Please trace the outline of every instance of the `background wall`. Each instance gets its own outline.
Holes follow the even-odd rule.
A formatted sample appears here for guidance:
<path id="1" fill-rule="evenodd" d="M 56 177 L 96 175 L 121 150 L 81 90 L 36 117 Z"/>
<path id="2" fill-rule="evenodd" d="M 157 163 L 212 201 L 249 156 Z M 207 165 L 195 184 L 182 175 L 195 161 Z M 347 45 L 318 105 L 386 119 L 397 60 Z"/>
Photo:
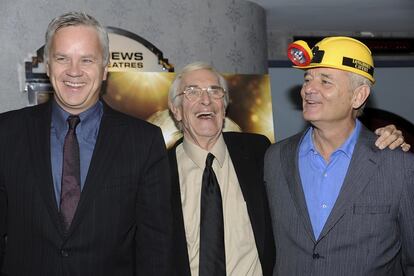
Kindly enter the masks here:
<path id="1" fill-rule="evenodd" d="M 293 35 L 313 35 L 318 36 L 339 35 L 339 33 L 315 31 L 309 32 L 286 31 L 266 28 L 265 12 L 260 6 L 244 0 L 85 0 L 16 0 L 10 1 L 0 0 L 0 39 L 1 43 L 0 60 L 0 112 L 23 107 L 28 104 L 27 93 L 24 93 L 24 61 L 28 60 L 44 42 L 44 35 L 47 25 L 53 17 L 72 10 L 82 10 L 95 16 L 103 25 L 118 27 L 136 33 L 152 43 L 161 50 L 178 71 L 183 65 L 196 60 L 203 60 L 211 63 L 221 71 L 231 73 L 267 73 L 268 60 L 286 60 L 286 47 L 292 40 Z M 301 115 L 301 107 L 297 105 L 298 100 L 297 90 L 302 81 L 303 75 L 301 71 L 288 68 L 270 68 L 270 73 L 276 140 L 286 137 L 302 129 L 304 125 Z M 370 100 L 374 106 L 396 113 L 414 123 L 414 113 L 411 106 L 414 101 L 413 85 L 414 68 L 377 68 L 376 75 L 378 80 Z M 378 33 L 377 36 L 386 36 L 412 37 L 413 33 Z M 340 35 L 356 35 L 357 33 L 341 32 Z"/>
<path id="2" fill-rule="evenodd" d="M 300 88 L 302 84 L 304 71 L 288 67 L 275 67 L 269 69 L 269 74 L 271 79 L 272 99 L 275 135 L 275 140 L 279 141 L 296 133 L 304 129 L 306 125 L 302 118 L 302 109 L 300 95 Z M 404 68 L 394 67 L 389 68 L 385 67 L 378 67 L 374 69 L 376 82 L 374 86 L 368 102 L 367 107 L 377 108 L 394 113 L 400 116 L 414 124 L 414 93 L 413 89 L 414 85 L 414 67 L 408 67 Z"/>
<path id="3" fill-rule="evenodd" d="M 23 107 L 28 104 L 27 94 L 22 92 L 24 88 L 24 61 L 35 55 L 35 51 L 44 44 L 44 34 L 48 24 L 52 18 L 68 11 L 84 11 L 96 17 L 103 25 L 118 27 L 137 34 L 149 41 L 161 50 L 170 63 L 175 65 L 176 71 L 186 64 L 196 60 L 201 60 L 212 63 L 220 72 L 237 73 L 256 73 L 261 74 L 267 72 L 267 56 L 266 23 L 265 12 L 261 7 L 251 2 L 239 0 L 108 0 L 73 0 L 69 1 L 57 0 L 16 0 L 10 1 L 0 0 L 0 39 L 2 43 L 0 55 L 0 112 Z"/>
<path id="4" fill-rule="evenodd" d="M 363 36 L 360 31 L 320 31 L 316 30 L 312 31 L 300 31 L 293 29 L 289 31 L 267 27 L 268 57 L 269 60 L 287 60 L 286 52 L 289 44 L 293 42 L 295 36 L 304 37 L 315 37 L 338 36 L 350 36 L 356 38 L 404 38 L 414 38 L 414 32 L 400 32 L 396 31 L 390 32 L 370 32 L 371 36 Z M 405 61 L 410 60 L 414 62 L 414 55 L 408 55 L 405 56 L 401 55 L 395 56 L 390 55 L 386 56 L 376 56 L 375 60 L 403 60 Z"/>

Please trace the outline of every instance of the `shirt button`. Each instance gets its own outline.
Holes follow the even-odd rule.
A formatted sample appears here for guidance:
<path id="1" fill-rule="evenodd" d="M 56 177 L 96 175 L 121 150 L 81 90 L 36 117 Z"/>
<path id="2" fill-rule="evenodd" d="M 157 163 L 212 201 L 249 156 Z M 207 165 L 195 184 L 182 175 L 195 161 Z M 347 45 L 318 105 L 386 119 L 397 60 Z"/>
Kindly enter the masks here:
<path id="1" fill-rule="evenodd" d="M 326 172 L 324 175 L 324 177 L 327 177 L 328 176 Z"/>
<path id="2" fill-rule="evenodd" d="M 61 256 L 64 257 L 68 257 L 69 256 L 69 252 L 67 250 L 63 249 L 61 251 Z"/>
<path id="3" fill-rule="evenodd" d="M 317 253 L 315 253 L 312 255 L 313 259 L 319 259 L 320 257 L 321 256 Z"/>
<path id="4" fill-rule="evenodd" d="M 326 204 L 322 204 L 322 208 L 324 208 L 324 209 L 328 207 Z"/>

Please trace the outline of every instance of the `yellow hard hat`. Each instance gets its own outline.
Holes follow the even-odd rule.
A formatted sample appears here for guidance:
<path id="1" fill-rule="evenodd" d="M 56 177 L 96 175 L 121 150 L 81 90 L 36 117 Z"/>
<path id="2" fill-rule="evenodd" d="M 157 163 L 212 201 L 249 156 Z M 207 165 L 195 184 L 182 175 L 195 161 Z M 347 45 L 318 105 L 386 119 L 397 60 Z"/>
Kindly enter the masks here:
<path id="1" fill-rule="evenodd" d="M 355 39 L 348 37 L 339 37 L 328 37 L 323 39 L 314 46 L 310 53 L 307 43 L 301 40 L 293 42 L 288 48 L 288 56 L 295 65 L 294 68 L 306 69 L 320 67 L 326 67 L 344 70 L 358 74 L 367 78 L 374 83 L 375 81 L 373 76 L 374 72 L 374 65 L 372 55 L 370 49 L 363 43 Z"/>

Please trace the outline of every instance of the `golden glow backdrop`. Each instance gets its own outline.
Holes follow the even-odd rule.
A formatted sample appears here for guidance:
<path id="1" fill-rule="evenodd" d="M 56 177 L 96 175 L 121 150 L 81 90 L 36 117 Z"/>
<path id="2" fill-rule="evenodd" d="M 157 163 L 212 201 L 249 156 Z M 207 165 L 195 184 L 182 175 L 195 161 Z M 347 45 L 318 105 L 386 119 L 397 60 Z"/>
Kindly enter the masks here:
<path id="1" fill-rule="evenodd" d="M 168 148 L 171 146 L 181 137 L 181 133 L 176 127 L 173 120 L 168 111 L 168 93 L 169 87 L 174 79 L 175 73 L 159 72 L 110 72 L 106 84 L 106 90 L 103 97 L 108 104 L 112 107 L 127 114 L 146 120 L 161 127 Z M 224 74 L 229 86 L 229 91 L 230 103 L 226 113 L 225 127 L 224 131 L 237 131 L 259 133 L 265 135 L 274 143 L 273 119 L 269 78 L 268 75 L 254 75 Z"/>

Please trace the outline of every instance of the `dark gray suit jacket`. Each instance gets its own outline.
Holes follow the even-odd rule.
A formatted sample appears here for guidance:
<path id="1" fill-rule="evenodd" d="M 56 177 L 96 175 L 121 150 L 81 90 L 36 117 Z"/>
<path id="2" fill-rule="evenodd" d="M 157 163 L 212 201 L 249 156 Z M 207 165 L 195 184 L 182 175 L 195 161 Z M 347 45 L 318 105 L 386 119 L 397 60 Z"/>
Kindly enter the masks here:
<path id="1" fill-rule="evenodd" d="M 276 263 L 273 275 L 288 276 L 302 275 L 327 276 L 387 276 L 414 275 L 414 156 L 410 153 L 404 153 L 400 150 L 378 150 L 374 144 L 376 136 L 363 127 L 356 145 L 348 171 L 337 200 L 317 241 L 314 237 L 298 170 L 298 148 L 303 134 L 296 135 L 270 147 L 265 156 L 265 183 L 268 195 L 276 247 Z"/>
<path id="2" fill-rule="evenodd" d="M 88 276 L 94 275 L 101 276 L 170 275 L 171 269 L 172 224 L 168 162 L 165 146 L 160 129 L 141 120 L 133 118 L 118 112 L 105 105 L 98 136 L 87 176 L 76 213 L 68 234 L 64 233 L 59 216 L 53 186 L 50 159 L 50 134 L 51 104 L 41 105 L 0 114 L 0 274 L 11 276 L 63 276 L 67 275 Z"/>

